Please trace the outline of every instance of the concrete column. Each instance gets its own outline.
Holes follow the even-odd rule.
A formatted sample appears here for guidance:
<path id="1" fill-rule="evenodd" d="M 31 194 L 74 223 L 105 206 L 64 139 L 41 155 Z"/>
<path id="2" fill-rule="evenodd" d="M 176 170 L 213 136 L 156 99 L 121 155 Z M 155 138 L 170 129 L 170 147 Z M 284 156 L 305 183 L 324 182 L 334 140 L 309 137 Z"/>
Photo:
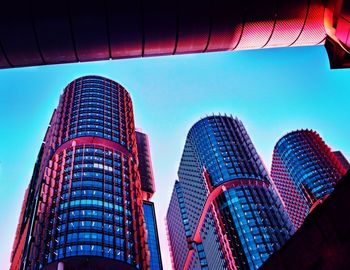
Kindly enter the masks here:
<path id="1" fill-rule="evenodd" d="M 57 270 L 64 270 L 64 263 L 63 262 L 59 262 L 57 268 Z"/>

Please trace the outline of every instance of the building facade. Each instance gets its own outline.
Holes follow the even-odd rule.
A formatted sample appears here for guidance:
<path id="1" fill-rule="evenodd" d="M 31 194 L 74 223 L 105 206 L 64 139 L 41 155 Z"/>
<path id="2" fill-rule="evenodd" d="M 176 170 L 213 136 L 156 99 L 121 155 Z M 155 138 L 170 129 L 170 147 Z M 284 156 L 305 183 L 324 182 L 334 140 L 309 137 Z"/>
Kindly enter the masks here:
<path id="1" fill-rule="evenodd" d="M 346 170 L 346 171 L 350 170 L 350 164 L 346 157 L 344 155 L 341 151 L 333 151 L 333 153 L 337 158 Z"/>
<path id="2" fill-rule="evenodd" d="M 272 184 L 267 172 L 250 139 L 241 121 L 236 118 L 225 116 L 209 116 L 197 122 L 190 130 L 187 137 L 178 173 L 179 180 L 175 184 L 166 218 L 167 224 L 169 244 L 174 269 L 258 269 L 269 256 L 281 247 L 295 230 L 285 211 L 282 203 Z"/>
<path id="3" fill-rule="evenodd" d="M 143 199 L 148 200 L 152 197 L 156 190 L 155 187 L 153 171 L 150 149 L 148 136 L 140 130 L 136 130 L 136 136 L 138 153 L 139 161 L 139 167 L 141 182 L 141 186 L 143 194 Z"/>
<path id="4" fill-rule="evenodd" d="M 153 255 L 148 246 L 147 225 L 152 230 L 156 230 L 155 215 L 144 217 L 148 208 L 143 202 L 139 165 L 138 147 L 136 137 L 132 103 L 129 93 L 119 84 L 111 80 L 97 76 L 86 76 L 74 80 L 64 89 L 57 108 L 54 112 L 48 128 L 35 166 L 33 175 L 25 196 L 13 249 L 11 269 L 35 270 L 40 269 L 89 269 L 94 270 L 111 268 L 134 269 L 150 269 L 150 259 Z"/>
<path id="5" fill-rule="evenodd" d="M 140 130 L 141 129 L 136 129 L 136 137 L 138 154 L 139 164 L 139 169 L 143 202 L 143 208 L 147 232 L 147 237 L 148 247 L 150 254 L 150 270 L 163 270 L 162 264 L 158 233 L 155 210 L 154 203 L 150 201 L 156 190 L 155 185 L 149 142 L 148 135 Z"/>
<path id="6" fill-rule="evenodd" d="M 324 142 L 317 132 L 310 130 L 298 130 L 289 133 L 282 137 L 277 143 L 274 149 L 271 172 L 271 176 L 285 204 L 286 209 L 295 227 L 299 228 L 310 211 L 315 206 L 327 197 L 333 190 L 337 182 L 346 172 L 345 168 L 337 157 Z"/>
<path id="7" fill-rule="evenodd" d="M 350 262 L 349 258 L 350 250 L 350 216 L 344 213 L 350 213 L 350 172 L 348 171 L 338 182 L 333 192 L 319 206 L 306 217 L 305 221 L 295 234 L 286 242 L 282 249 L 272 255 L 263 265 L 259 270 L 293 270 L 308 269 L 337 270 L 346 270 L 350 269 Z"/>

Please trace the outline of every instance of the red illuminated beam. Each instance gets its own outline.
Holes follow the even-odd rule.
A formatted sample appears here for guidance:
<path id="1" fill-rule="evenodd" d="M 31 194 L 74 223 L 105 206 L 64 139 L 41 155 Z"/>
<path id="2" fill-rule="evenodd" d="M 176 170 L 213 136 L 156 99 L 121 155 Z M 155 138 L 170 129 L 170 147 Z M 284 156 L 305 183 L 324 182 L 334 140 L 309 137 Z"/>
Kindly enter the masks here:
<path id="1" fill-rule="evenodd" d="M 227 181 L 213 188 L 212 189 L 210 185 L 208 186 L 209 192 L 208 196 L 202 210 L 202 213 L 200 217 L 197 225 L 196 230 L 193 235 L 193 242 L 197 243 L 201 243 L 201 238 L 200 233 L 206 217 L 208 211 L 217 198 L 225 191 L 230 188 L 238 186 L 248 186 L 246 185 L 255 186 L 269 186 L 270 184 L 269 182 L 262 180 L 257 180 L 253 178 L 239 178 Z M 192 249 L 188 251 L 186 259 L 183 270 L 187 270 L 190 264 L 191 258 L 195 250 Z M 208 185 L 208 180 L 207 183 Z"/>
<path id="2" fill-rule="evenodd" d="M 297 46 L 305 46 L 324 44 L 327 35 L 333 47 L 339 46 L 341 52 L 345 53 L 344 57 L 336 53 L 331 58 L 339 61 L 345 58 L 350 45 L 348 4 L 341 0 L 293 0 L 253 0 L 249 1 L 205 0 L 160 0 L 142 1 L 138 0 L 118 1 L 77 0 L 68 2 L 56 1 L 47 2 L 43 0 L 23 1 L 6 1 L 2 3 L 0 15 L 0 68 L 41 65 L 138 57 L 251 49 Z"/>

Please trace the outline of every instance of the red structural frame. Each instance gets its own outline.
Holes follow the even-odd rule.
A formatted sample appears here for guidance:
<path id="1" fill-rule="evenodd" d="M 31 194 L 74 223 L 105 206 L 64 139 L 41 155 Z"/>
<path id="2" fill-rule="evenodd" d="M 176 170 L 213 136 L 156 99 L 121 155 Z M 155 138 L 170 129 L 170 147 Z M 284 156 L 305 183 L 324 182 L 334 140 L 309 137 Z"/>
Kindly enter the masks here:
<path id="1" fill-rule="evenodd" d="M 255 186 L 270 186 L 270 183 L 264 180 L 257 180 L 253 178 L 238 178 L 227 181 L 219 185 L 214 187 L 211 185 L 210 176 L 208 172 L 204 169 L 203 175 L 206 180 L 206 184 L 208 188 L 208 195 L 204 205 L 202 209 L 202 212 L 200 217 L 195 231 L 193 235 L 193 239 L 189 240 L 197 243 L 201 243 L 201 238 L 200 233 L 206 217 L 207 213 L 211 208 L 214 213 L 218 213 L 217 205 L 215 201 L 220 195 L 228 189 L 238 186 L 254 185 Z M 220 244 L 222 245 L 222 248 L 225 252 L 225 260 L 232 269 L 236 269 L 236 268 L 232 254 L 230 250 L 229 244 L 226 238 L 221 238 Z M 187 255 L 183 270 L 189 269 L 189 267 L 193 253 L 196 252 L 192 249 L 190 249 L 187 254 Z M 221 228 L 221 232 L 225 232 L 225 228 L 220 220 L 219 216 L 214 220 L 219 223 L 215 225 Z"/>

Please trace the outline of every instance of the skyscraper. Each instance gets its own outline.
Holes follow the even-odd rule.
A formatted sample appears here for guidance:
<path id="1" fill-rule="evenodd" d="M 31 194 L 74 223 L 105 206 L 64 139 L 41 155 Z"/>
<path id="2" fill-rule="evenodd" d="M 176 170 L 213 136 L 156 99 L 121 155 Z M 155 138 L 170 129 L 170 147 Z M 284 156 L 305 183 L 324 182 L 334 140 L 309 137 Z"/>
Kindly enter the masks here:
<path id="1" fill-rule="evenodd" d="M 341 151 L 333 151 L 333 153 L 337 158 L 346 170 L 346 171 L 350 170 L 350 164 L 346 157 L 344 155 Z"/>
<path id="2" fill-rule="evenodd" d="M 143 133 L 141 130 L 137 129 L 136 132 L 136 137 L 138 154 L 139 162 L 139 168 L 143 201 L 143 208 L 145 219 L 147 231 L 147 238 L 148 246 L 150 254 L 150 264 L 151 270 L 162 270 L 161 252 L 160 251 L 158 232 L 156 220 L 154 203 L 150 201 L 156 190 L 155 186 L 150 149 L 149 140 L 147 134 Z"/>
<path id="3" fill-rule="evenodd" d="M 178 173 L 179 181 L 176 181 L 166 217 L 169 243 L 174 269 L 257 269 L 275 251 L 279 249 L 294 231 L 293 226 L 284 210 L 283 205 L 269 178 L 268 174 L 249 137 L 241 121 L 236 118 L 225 116 L 209 116 L 197 122 L 190 130 L 187 137 Z"/>
<path id="4" fill-rule="evenodd" d="M 160 259 L 159 249 L 156 229 L 154 207 L 151 202 L 143 202 L 139 165 L 143 155 L 139 156 L 135 130 L 132 103 L 129 93 L 119 84 L 111 80 L 97 76 L 85 76 L 72 81 L 63 91 L 57 108 L 54 112 L 39 153 L 30 184 L 26 192 L 13 248 L 11 269 L 35 270 L 40 269 L 48 270 L 53 269 L 109 269 L 113 268 L 132 269 L 150 269 L 150 263 L 158 264 L 152 257 L 156 256 Z M 147 248 L 150 242 L 152 249 Z M 149 176 L 141 174 L 144 178 Z"/>
<path id="5" fill-rule="evenodd" d="M 153 172 L 150 150 L 149 142 L 147 134 L 143 133 L 139 128 L 136 132 L 136 137 L 137 145 L 139 160 L 139 167 L 141 183 L 142 190 L 144 199 L 147 200 L 151 198 L 155 192 L 155 186 Z"/>
<path id="6" fill-rule="evenodd" d="M 274 148 L 271 172 L 271 176 L 285 204 L 286 209 L 290 217 L 296 228 L 299 228 L 310 211 L 316 205 L 332 192 L 337 182 L 346 172 L 345 168 L 334 154 L 321 138 L 318 133 L 312 130 L 298 130 L 289 133 L 282 137 L 277 143 Z"/>

